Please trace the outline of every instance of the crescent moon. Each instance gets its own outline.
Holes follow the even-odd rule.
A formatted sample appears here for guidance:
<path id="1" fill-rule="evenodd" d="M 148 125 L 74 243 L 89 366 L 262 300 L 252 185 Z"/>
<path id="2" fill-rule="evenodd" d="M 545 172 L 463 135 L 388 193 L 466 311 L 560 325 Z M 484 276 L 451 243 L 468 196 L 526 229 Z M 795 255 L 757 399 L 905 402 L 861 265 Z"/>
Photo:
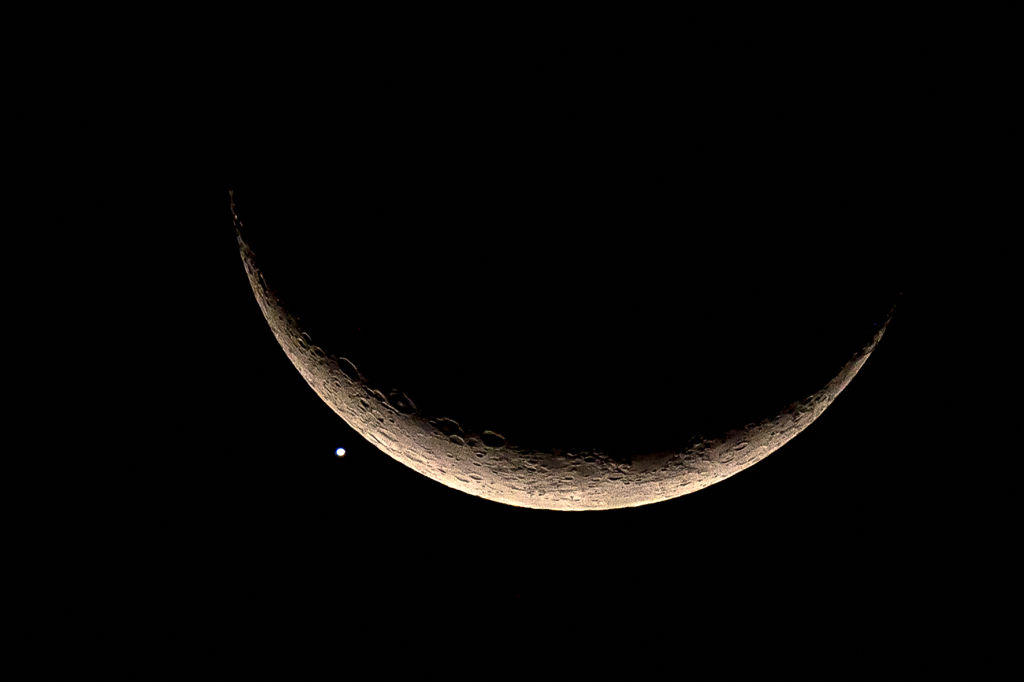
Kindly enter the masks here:
<path id="1" fill-rule="evenodd" d="M 524 447 L 492 431 L 466 432 L 455 420 L 420 414 L 410 400 L 400 393 L 387 396 L 369 385 L 352 362 L 321 349 L 282 303 L 267 282 L 247 241 L 232 198 L 232 208 L 241 258 L 258 304 L 285 354 L 317 395 L 357 432 L 389 456 L 425 476 L 457 490 L 508 505 L 541 509 L 575 511 L 634 507 L 668 500 L 706 488 L 746 469 L 776 451 L 813 423 L 856 376 L 880 341 L 892 317 L 892 310 L 876 332 L 821 389 L 764 419 L 714 438 L 696 439 L 678 450 L 642 455 L 627 463 L 596 450 L 572 452 L 542 451 Z"/>

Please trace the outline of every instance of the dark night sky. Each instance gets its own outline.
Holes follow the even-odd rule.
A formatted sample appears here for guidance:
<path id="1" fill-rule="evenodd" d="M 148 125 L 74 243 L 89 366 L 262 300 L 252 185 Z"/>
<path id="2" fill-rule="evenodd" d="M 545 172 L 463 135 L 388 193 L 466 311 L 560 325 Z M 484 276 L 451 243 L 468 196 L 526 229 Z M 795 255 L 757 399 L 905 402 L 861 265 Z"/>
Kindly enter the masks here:
<path id="1" fill-rule="evenodd" d="M 991 44 L 986 31 L 928 26 L 930 11 L 897 28 L 890 11 L 777 17 L 792 36 L 760 23 L 714 35 L 692 21 L 659 42 L 648 26 L 597 33 L 578 15 L 544 46 L 525 31 L 499 47 L 477 17 L 449 18 L 471 47 L 415 25 L 426 46 L 406 45 L 388 21 L 380 41 L 355 20 L 308 13 L 259 31 L 237 8 L 225 25 L 181 11 L 105 21 L 88 6 L 63 40 L 56 28 L 69 14 L 15 27 L 8 87 L 13 175 L 38 195 L 14 193 L 30 214 L 9 218 L 7 259 L 18 274 L 8 292 L 8 365 L 32 377 L 29 389 L 12 382 L 7 464 L 8 517 L 5 532 L 12 649 L 34 668 L 131 666 L 139 679 L 180 667 L 183 679 L 235 679 L 241 666 L 284 657 L 290 680 L 311 653 L 326 653 L 335 672 L 389 679 L 397 666 L 477 666 L 471 679 L 490 679 L 517 666 L 553 678 L 549 658 L 614 679 L 643 679 L 710 666 L 815 667 L 815 680 L 862 668 L 866 677 L 935 678 L 959 655 L 971 674 L 1019 648 L 1020 530 L 1016 384 L 1019 251 L 1011 240 L 1020 206 L 999 216 L 999 200 L 1015 200 L 1017 121 L 1003 121 L 1014 82 L 974 40 Z M 229 189 L 275 283 L 296 299 L 329 349 L 355 343 L 377 381 L 406 385 L 419 405 L 452 405 L 452 416 L 542 424 L 530 436 L 652 446 L 768 413 L 829 378 L 894 300 L 898 305 L 886 336 L 856 378 L 817 421 L 765 461 L 705 490 L 651 506 L 598 512 L 555 512 L 506 506 L 449 489 L 400 465 L 364 441 L 317 397 L 286 358 L 258 308 L 241 264 L 229 208 Z M 191 34 L 198 24 L 217 47 L 206 55 Z M 595 40 L 595 50 L 568 46 L 570 34 Z M 548 387 L 531 394 L 519 385 L 524 377 Z"/>

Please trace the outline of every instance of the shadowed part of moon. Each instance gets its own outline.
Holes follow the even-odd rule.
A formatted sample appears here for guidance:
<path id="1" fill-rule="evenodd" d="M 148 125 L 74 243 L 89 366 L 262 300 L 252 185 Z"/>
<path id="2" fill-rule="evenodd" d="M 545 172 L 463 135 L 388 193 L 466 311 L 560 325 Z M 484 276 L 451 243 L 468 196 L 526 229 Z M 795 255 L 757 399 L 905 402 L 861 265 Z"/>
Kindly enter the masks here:
<path id="1" fill-rule="evenodd" d="M 642 454 L 625 459 L 591 447 L 574 451 L 545 450 L 516 443 L 512 436 L 490 431 L 470 432 L 457 421 L 446 416 L 422 414 L 411 398 L 398 391 L 383 392 L 370 386 L 353 361 L 322 350 L 269 286 L 235 216 L 242 261 L 259 305 L 282 349 L 313 390 L 356 431 L 391 457 L 422 474 L 452 488 L 498 502 L 525 507 L 558 510 L 591 510 L 638 506 L 666 500 L 700 490 L 757 463 L 792 439 L 822 414 L 859 371 L 883 336 L 889 320 L 880 326 L 867 343 L 821 389 L 762 420 L 712 438 L 696 438 L 678 449 Z"/>

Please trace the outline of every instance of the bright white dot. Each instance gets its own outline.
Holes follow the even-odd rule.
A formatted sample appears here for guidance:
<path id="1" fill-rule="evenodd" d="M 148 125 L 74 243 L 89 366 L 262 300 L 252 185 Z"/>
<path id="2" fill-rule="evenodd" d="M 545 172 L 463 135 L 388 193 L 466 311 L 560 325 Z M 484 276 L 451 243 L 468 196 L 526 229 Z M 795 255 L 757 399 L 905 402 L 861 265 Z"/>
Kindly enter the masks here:
<path id="1" fill-rule="evenodd" d="M 338 457 L 342 457 L 346 454 L 346 450 L 344 448 L 340 447 L 336 449 L 336 454 Z"/>

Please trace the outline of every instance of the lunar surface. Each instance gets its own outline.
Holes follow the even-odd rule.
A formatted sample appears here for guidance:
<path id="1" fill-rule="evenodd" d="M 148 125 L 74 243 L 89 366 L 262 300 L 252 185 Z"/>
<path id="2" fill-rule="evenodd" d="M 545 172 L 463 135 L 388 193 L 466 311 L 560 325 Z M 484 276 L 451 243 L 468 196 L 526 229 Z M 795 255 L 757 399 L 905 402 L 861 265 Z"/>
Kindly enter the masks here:
<path id="1" fill-rule="evenodd" d="M 884 335 L 892 312 L 828 382 L 813 393 L 761 418 L 713 436 L 696 436 L 677 447 L 623 457 L 600 448 L 543 448 L 517 441 L 514 434 L 464 427 L 455 414 L 428 414 L 419 409 L 412 398 L 397 390 L 371 384 L 353 361 L 322 347 L 280 298 L 261 269 L 232 202 L 240 254 L 256 300 L 284 352 L 318 396 L 363 437 L 396 460 L 418 472 L 453 489 L 510 505 L 551 510 L 596 510 L 646 505 L 698 491 L 750 467 L 787 443 L 816 420 L 855 377 Z"/>

